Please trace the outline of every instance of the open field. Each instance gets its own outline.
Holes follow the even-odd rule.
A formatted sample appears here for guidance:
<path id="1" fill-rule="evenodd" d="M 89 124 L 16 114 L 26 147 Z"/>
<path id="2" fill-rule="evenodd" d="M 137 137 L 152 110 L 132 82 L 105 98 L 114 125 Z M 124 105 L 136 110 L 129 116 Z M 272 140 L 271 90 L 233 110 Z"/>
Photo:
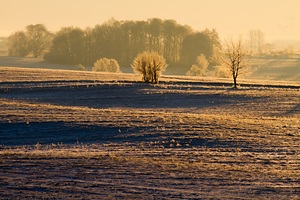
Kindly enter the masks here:
<path id="1" fill-rule="evenodd" d="M 0 67 L 0 199 L 300 199 L 300 85 L 294 82 L 254 82 L 242 79 L 240 89 L 232 90 L 230 80 L 163 76 L 159 85 L 139 83 L 140 77 L 132 74 L 115 74 L 72 71 Z"/>
<path id="2" fill-rule="evenodd" d="M 294 58 L 251 58 L 248 62 L 250 66 L 246 73 L 242 73 L 240 78 L 253 79 L 257 81 L 261 80 L 266 81 L 266 80 L 273 81 L 291 81 L 300 83 L 300 60 L 299 56 Z M 19 67 L 33 68 L 56 69 L 74 70 L 78 70 L 79 66 L 69 65 L 53 64 L 45 62 L 42 58 L 30 58 L 2 56 L 0 51 L 0 66 Z M 171 75 L 176 74 L 180 74 L 185 75 L 187 70 L 185 71 L 181 69 L 175 69 L 171 66 L 167 68 L 165 73 Z M 121 72 L 132 72 L 132 69 L 128 66 L 121 66 Z M 92 66 L 86 66 L 87 70 L 90 71 L 92 70 Z"/>

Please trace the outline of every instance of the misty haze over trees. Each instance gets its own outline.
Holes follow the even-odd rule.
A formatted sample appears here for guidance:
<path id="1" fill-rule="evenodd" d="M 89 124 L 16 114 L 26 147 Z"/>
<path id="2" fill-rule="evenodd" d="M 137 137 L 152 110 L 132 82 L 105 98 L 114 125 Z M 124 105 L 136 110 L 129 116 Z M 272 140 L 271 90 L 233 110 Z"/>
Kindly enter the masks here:
<path id="1" fill-rule="evenodd" d="M 44 58 L 48 63 L 61 64 L 66 64 L 78 66 L 79 70 L 91 70 L 94 65 L 94 71 L 115 71 L 132 72 L 131 66 L 136 56 L 143 52 L 156 52 L 163 57 L 168 65 L 167 73 L 194 76 L 212 76 L 226 78 L 231 77 L 233 74 L 229 66 L 220 59 L 220 54 L 226 55 L 226 44 L 221 43 L 217 30 L 211 30 L 195 31 L 190 26 L 178 24 L 175 20 L 163 20 L 158 18 L 154 18 L 143 21 L 118 21 L 112 18 L 106 22 L 95 26 L 96 27 L 83 29 L 75 27 L 64 27 L 55 33 L 51 33 L 44 25 L 39 24 L 27 26 L 25 29 L 11 34 L 8 39 L 4 38 L 0 40 L 2 47 L 0 52 L 4 55 L 6 50 L 9 56 L 26 57 L 35 57 Z M 263 76 L 273 77 L 269 75 L 274 71 L 268 63 L 272 63 L 272 59 L 289 59 L 300 58 L 294 45 L 284 46 L 277 48 L 274 44 L 266 43 L 264 33 L 260 30 L 255 29 L 249 31 L 248 35 L 243 39 L 243 43 L 245 58 L 252 58 L 251 69 L 247 68 L 247 74 L 256 73 L 253 77 L 262 73 L 268 73 Z M 278 62 L 280 66 L 289 65 L 290 72 L 283 68 L 278 71 L 281 75 L 274 75 L 278 77 L 290 77 L 291 79 L 298 80 L 298 76 L 292 76 L 291 73 L 298 69 L 297 60 L 293 60 L 293 65 L 290 61 L 285 60 L 284 63 Z M 94 64 L 101 59 L 114 60 L 119 67 L 103 66 L 104 62 L 96 68 Z M 264 65 L 264 70 L 257 70 L 262 65 Z M 3 47 L 4 43 L 7 48 Z"/>
<path id="2" fill-rule="evenodd" d="M 27 26 L 25 31 L 20 31 L 16 32 L 9 37 L 8 40 L 8 55 L 11 56 L 17 56 L 24 57 L 29 55 L 30 54 L 34 57 L 38 57 L 44 54 L 46 50 L 48 50 L 51 45 L 52 38 L 53 36 L 47 29 L 44 25 L 38 24 L 36 25 L 29 25 Z"/>
<path id="3" fill-rule="evenodd" d="M 215 63 L 214 56 L 214 52 L 218 51 L 221 47 L 220 39 L 216 30 L 206 30 L 199 32 L 186 25 L 180 25 L 174 20 L 163 20 L 156 18 L 145 21 L 119 21 L 112 19 L 100 25 L 97 25 L 93 28 L 88 28 L 84 30 L 74 27 L 65 27 L 53 35 L 52 46 L 48 43 L 51 34 L 43 25 L 33 25 L 27 26 L 25 31 L 20 31 L 15 33 L 10 36 L 9 55 L 14 56 L 27 56 L 31 54 L 35 57 L 40 56 L 43 51 L 45 60 L 52 63 L 67 64 L 79 64 L 91 66 L 100 58 L 107 58 L 117 60 L 121 67 L 129 67 L 135 57 L 140 53 L 144 51 L 151 51 L 156 52 L 163 56 L 170 67 L 184 73 L 195 63 L 197 56 L 203 54 L 210 62 Z M 36 32 L 31 35 L 29 28 L 35 28 Z M 45 53 L 43 46 L 48 44 L 48 51 Z M 38 52 L 34 51 L 33 47 L 40 47 Z M 31 44 L 35 40 L 37 44 Z M 33 40 L 33 37 L 38 38 Z"/>

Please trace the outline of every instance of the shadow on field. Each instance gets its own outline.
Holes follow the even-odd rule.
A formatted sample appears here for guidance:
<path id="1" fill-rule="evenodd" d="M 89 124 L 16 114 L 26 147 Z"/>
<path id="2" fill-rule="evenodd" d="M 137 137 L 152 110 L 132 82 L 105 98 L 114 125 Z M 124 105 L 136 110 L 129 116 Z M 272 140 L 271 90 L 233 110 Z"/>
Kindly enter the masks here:
<path id="1" fill-rule="evenodd" d="M 191 148 L 195 147 L 222 148 L 248 148 L 248 143 L 244 141 L 232 140 L 221 140 L 217 138 L 203 137 L 197 133 L 189 134 L 178 133 L 162 134 L 138 127 L 129 127 L 105 126 L 69 123 L 63 122 L 34 122 L 29 124 L 23 123 L 0 123 L 0 145 L 9 146 L 30 146 L 38 144 L 45 145 L 73 144 L 90 143 L 124 143 L 128 142 L 132 144 L 141 144 L 153 146 L 162 146 L 165 148 Z"/>
<path id="2" fill-rule="evenodd" d="M 285 113 L 286 114 L 300 114 L 300 104 L 297 105 L 292 108 L 292 109 Z"/>
<path id="3" fill-rule="evenodd" d="M 32 82 L 6 83 L 2 85 L 0 92 L 0 98 L 5 98 L 6 101 L 13 100 L 23 100 L 27 102 L 52 104 L 66 106 L 78 106 L 94 108 L 153 108 L 157 109 L 164 108 L 200 108 L 240 103 L 254 100 L 244 95 L 233 94 L 226 88 L 220 86 L 216 89 L 199 85 L 190 85 L 186 84 L 178 85 L 174 85 L 168 84 L 160 86 L 141 83 L 98 83 L 94 84 L 90 82 L 63 82 L 53 82 L 52 84 L 41 82 Z M 161 135 L 150 129 L 146 129 L 140 130 L 140 127 L 123 127 L 102 125 L 80 124 L 72 122 L 56 122 L 54 118 L 52 122 L 16 123 L 0 123 L 0 145 L 34 145 L 38 143 L 43 144 L 56 144 L 62 142 L 65 144 L 83 143 L 130 142 L 140 142 L 161 141 Z M 170 137 L 176 137 L 182 146 L 187 144 L 191 147 L 196 146 L 233 146 L 230 141 L 221 142 L 204 138 L 188 138 L 180 134 L 176 136 L 172 133 Z M 165 138 L 169 141 L 159 144 L 168 147 L 178 144 L 170 144 L 171 138 Z"/>
<path id="4" fill-rule="evenodd" d="M 75 106 L 80 106 L 94 108 L 111 108 L 116 107 L 139 108 L 178 108 L 207 107 L 228 104 L 234 104 L 238 102 L 249 101 L 249 97 L 235 94 L 234 96 L 227 94 L 226 89 L 221 89 L 225 92 L 217 92 L 213 89 L 202 88 L 198 85 L 194 85 L 188 88 L 182 88 L 177 86 L 173 88 L 167 85 L 166 88 L 163 88 L 147 84 L 140 83 L 118 84 L 114 83 L 108 84 L 99 84 L 95 85 L 86 83 L 77 86 L 75 85 L 71 85 L 57 84 L 49 87 L 49 84 L 41 84 L 23 83 L 17 87 L 11 87 L 4 92 L 0 92 L 0 98 L 15 99 L 24 100 L 34 102 L 56 104 L 54 105 Z M 201 91 L 208 90 L 212 92 L 201 92 Z"/>
<path id="5" fill-rule="evenodd" d="M 38 143 L 43 144 L 58 144 L 56 143 L 72 144 L 84 142 L 84 143 L 91 142 L 111 142 L 116 140 L 114 137 L 119 133 L 119 129 L 115 127 L 106 127 L 86 125 L 82 125 L 70 123 L 58 122 L 35 122 L 30 124 L 22 123 L 0 123 L 0 145 L 34 145 Z"/>

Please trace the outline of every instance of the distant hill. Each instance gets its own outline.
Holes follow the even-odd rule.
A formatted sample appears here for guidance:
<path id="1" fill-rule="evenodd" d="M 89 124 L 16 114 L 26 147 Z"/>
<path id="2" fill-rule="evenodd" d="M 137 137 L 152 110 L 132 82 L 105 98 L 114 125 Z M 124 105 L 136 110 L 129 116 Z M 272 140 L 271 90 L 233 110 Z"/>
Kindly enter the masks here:
<path id="1" fill-rule="evenodd" d="M 249 75 L 244 77 L 247 78 L 255 79 L 272 80 L 277 80 L 296 81 L 300 81 L 300 58 L 256 58 L 252 60 L 251 61 L 251 69 L 249 69 L 253 72 Z"/>

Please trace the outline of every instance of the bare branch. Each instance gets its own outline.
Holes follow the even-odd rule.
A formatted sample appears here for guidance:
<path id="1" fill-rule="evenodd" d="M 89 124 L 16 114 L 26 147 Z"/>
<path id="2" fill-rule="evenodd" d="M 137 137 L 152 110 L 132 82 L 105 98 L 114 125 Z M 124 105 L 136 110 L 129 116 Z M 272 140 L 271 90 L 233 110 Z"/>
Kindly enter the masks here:
<path id="1" fill-rule="evenodd" d="M 243 46 L 242 38 L 240 37 L 235 43 L 232 38 L 228 41 L 225 41 L 225 49 L 224 56 L 221 57 L 222 62 L 228 66 L 231 72 L 234 82 L 234 86 L 236 89 L 237 85 L 236 80 L 242 69 L 246 67 L 245 60 L 245 54 Z"/>

